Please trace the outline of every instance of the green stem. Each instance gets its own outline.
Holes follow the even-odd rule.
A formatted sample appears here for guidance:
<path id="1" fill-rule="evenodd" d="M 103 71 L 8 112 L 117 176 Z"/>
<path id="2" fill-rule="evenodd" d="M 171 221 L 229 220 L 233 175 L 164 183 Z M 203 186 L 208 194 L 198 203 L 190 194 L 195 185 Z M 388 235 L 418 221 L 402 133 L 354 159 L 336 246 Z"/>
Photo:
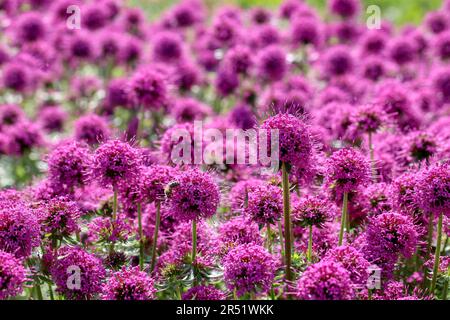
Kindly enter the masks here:
<path id="1" fill-rule="evenodd" d="M 53 291 L 51 284 L 48 284 L 48 288 L 50 299 L 50 300 L 54 300 L 54 296 Z"/>
<path id="2" fill-rule="evenodd" d="M 290 208 L 290 198 L 289 181 L 289 177 L 286 165 L 286 163 L 282 162 L 282 177 L 283 199 L 284 225 L 285 231 L 285 262 L 286 266 L 285 273 L 287 281 L 292 281 L 291 262 L 291 231 Z"/>
<path id="3" fill-rule="evenodd" d="M 138 203 L 137 205 L 138 217 L 138 224 L 140 241 L 139 242 L 139 262 L 140 270 L 142 271 L 144 268 L 144 238 L 142 224 L 142 207 L 141 203 Z"/>
<path id="4" fill-rule="evenodd" d="M 345 192 L 343 198 L 343 202 L 341 218 L 341 223 L 339 235 L 339 246 L 341 246 L 343 241 L 344 232 L 344 228 L 346 224 L 348 207 L 348 194 L 349 193 Z"/>
<path id="5" fill-rule="evenodd" d="M 38 298 L 38 300 L 44 300 L 43 297 L 41 288 L 39 280 L 35 280 L 36 284 L 35 284 L 37 296 Z"/>
<path id="6" fill-rule="evenodd" d="M 114 188 L 113 205 L 113 215 L 112 219 L 114 223 L 115 222 L 117 217 L 118 206 L 117 201 L 118 203 L 117 199 L 118 195 L 116 188 Z"/>
<path id="7" fill-rule="evenodd" d="M 430 289 L 430 293 L 434 294 L 436 286 L 438 270 L 439 270 L 441 249 L 442 235 L 443 214 L 441 211 L 438 222 L 437 239 L 435 254 L 435 258 L 434 265 L 432 281 Z"/>
<path id="8" fill-rule="evenodd" d="M 197 251 L 197 224 L 196 219 L 193 219 L 192 222 L 192 257 L 193 275 L 194 277 L 193 286 L 195 286 L 197 282 L 196 280 L 197 274 L 196 261 L 195 263 Z"/>
<path id="9" fill-rule="evenodd" d="M 161 217 L 160 212 L 160 202 L 158 201 L 157 200 L 155 204 L 156 208 L 156 214 L 155 225 L 153 241 L 152 246 L 152 252 L 151 267 L 151 271 L 153 271 L 155 267 L 156 263 L 157 249 L 158 235 Z"/>
<path id="10" fill-rule="evenodd" d="M 270 223 L 267 223 L 266 229 L 267 231 L 267 248 L 270 254 L 271 253 L 272 253 L 271 236 L 271 230 Z"/>
<path id="11" fill-rule="evenodd" d="M 445 281 L 442 293 L 442 300 L 447 300 L 448 291 L 449 283 L 450 272 L 448 272 L 447 277 L 447 279 Z"/>
<path id="12" fill-rule="evenodd" d="M 285 255 L 284 253 L 283 238 L 283 234 L 281 221 L 278 222 L 279 241 L 281 250 L 280 249 L 282 258 L 281 260 L 284 265 L 285 262 L 285 258 L 284 260 Z"/>
<path id="13" fill-rule="evenodd" d="M 307 261 L 310 262 L 312 261 L 312 250 L 313 236 L 312 238 L 313 232 L 313 227 L 311 224 L 309 227 L 309 237 L 308 244 L 307 257 Z"/>
<path id="14" fill-rule="evenodd" d="M 377 175 L 375 165 L 374 151 L 372 139 L 372 132 L 368 132 L 368 141 L 369 147 L 370 159 L 372 178 L 373 182 L 377 182 L 376 173 Z"/>

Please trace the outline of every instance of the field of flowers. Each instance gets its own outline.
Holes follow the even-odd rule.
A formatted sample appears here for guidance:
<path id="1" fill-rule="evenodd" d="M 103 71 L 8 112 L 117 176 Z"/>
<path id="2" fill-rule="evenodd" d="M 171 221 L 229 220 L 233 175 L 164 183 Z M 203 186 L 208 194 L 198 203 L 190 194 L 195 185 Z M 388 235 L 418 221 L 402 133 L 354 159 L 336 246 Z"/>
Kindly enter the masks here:
<path id="1" fill-rule="evenodd" d="M 448 300 L 450 276 L 450 1 L 431 1 L 413 18 L 384 14 L 384 6 L 366 13 L 368 1 L 350 0 L 307 1 L 291 0 L 269 2 L 233 1 L 233 5 L 206 0 L 159 1 L 73 0 L 0 0 L 0 300 Z"/>

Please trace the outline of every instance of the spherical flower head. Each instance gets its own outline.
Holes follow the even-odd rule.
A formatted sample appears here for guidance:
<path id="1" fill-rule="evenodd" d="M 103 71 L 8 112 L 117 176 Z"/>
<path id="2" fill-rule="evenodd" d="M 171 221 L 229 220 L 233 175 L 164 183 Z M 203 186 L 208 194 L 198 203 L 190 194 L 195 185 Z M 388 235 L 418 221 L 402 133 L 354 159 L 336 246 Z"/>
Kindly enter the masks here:
<path id="1" fill-rule="evenodd" d="M 258 72 L 261 77 L 267 81 L 271 82 L 275 82 L 281 80 L 284 76 L 288 68 L 286 60 L 286 54 L 280 46 L 276 45 L 271 45 L 262 49 L 257 57 L 256 66 L 258 68 Z"/>
<path id="2" fill-rule="evenodd" d="M 268 130 L 268 134 L 270 134 L 270 130 L 278 130 L 279 136 L 279 157 L 280 161 L 293 166 L 300 167 L 298 168 L 308 167 L 312 152 L 313 146 L 308 126 L 300 119 L 290 114 L 286 114 L 278 114 L 264 121 L 260 128 Z"/>
<path id="3" fill-rule="evenodd" d="M 383 58 L 374 56 L 375 57 L 369 57 L 367 60 L 363 61 L 363 63 L 361 67 L 361 74 L 364 78 L 375 82 L 379 80 L 385 76 L 388 70 L 388 66 L 386 62 Z"/>
<path id="4" fill-rule="evenodd" d="M 350 273 L 345 269 L 341 263 L 328 260 L 324 260 L 320 262 L 309 266 L 302 275 L 297 284 L 297 298 L 305 300 L 349 300 L 354 298 L 354 292 L 352 286 L 352 282 L 350 278 Z"/>
<path id="5" fill-rule="evenodd" d="M 173 179 L 176 172 L 172 167 L 161 165 L 154 165 L 147 167 L 143 168 L 141 174 L 139 181 L 140 189 L 140 196 L 144 202 L 149 202 L 162 201 L 164 198 L 164 192 L 167 186 Z"/>
<path id="6" fill-rule="evenodd" d="M 390 196 L 390 185 L 383 182 L 372 184 L 366 187 L 361 187 L 359 193 L 361 193 L 364 200 L 360 204 L 366 212 L 370 215 L 377 215 L 386 212 L 391 211 L 392 207 L 392 202 Z"/>
<path id="7" fill-rule="evenodd" d="M 264 244 L 263 243 L 262 238 L 260 234 L 258 225 L 246 217 L 238 216 L 233 218 L 219 226 L 218 232 L 219 234 L 219 240 L 223 243 L 224 251 L 228 252 L 232 248 L 238 245 L 252 243 L 260 245 Z"/>
<path id="8" fill-rule="evenodd" d="M 449 22 L 449 13 L 444 11 L 434 11 L 428 13 L 425 18 L 425 24 L 428 29 L 434 34 L 438 34 L 448 29 L 450 25 Z"/>
<path id="9" fill-rule="evenodd" d="M 96 179 L 102 186 L 111 186 L 115 188 L 124 182 L 132 180 L 138 172 L 139 160 L 139 156 L 138 151 L 127 143 L 119 140 L 111 140 L 101 145 L 96 151 L 93 158 L 92 168 L 91 169 L 92 178 Z"/>
<path id="10" fill-rule="evenodd" d="M 3 104 L 5 105 L 0 105 L 0 130 L 3 128 L 7 127 L 12 126 L 25 119 L 26 119 L 26 116 L 24 112 L 21 108 L 20 106 L 13 104 Z"/>
<path id="11" fill-rule="evenodd" d="M 38 121 L 40 125 L 45 131 L 49 133 L 56 132 L 60 132 L 63 130 L 64 124 L 67 118 L 67 114 L 61 107 L 57 106 L 45 106 L 38 112 Z"/>
<path id="12" fill-rule="evenodd" d="M 202 300 L 200 301 L 207 300 L 225 300 L 226 298 L 226 294 L 222 291 L 218 289 L 211 285 L 199 285 L 201 286 L 196 286 L 190 289 L 183 294 L 182 299 L 183 300 Z"/>
<path id="13" fill-rule="evenodd" d="M 419 181 L 420 176 L 419 176 L 414 173 L 407 172 L 396 178 L 390 185 L 389 196 L 392 202 L 393 208 L 398 211 L 408 213 L 414 213 L 419 211 L 418 203 L 416 201 L 417 186 Z"/>
<path id="14" fill-rule="evenodd" d="M 330 260 L 341 264 L 349 273 L 350 279 L 355 286 L 365 285 L 369 276 L 368 271 L 371 264 L 366 260 L 361 252 L 355 248 L 351 246 L 341 246 L 333 249 L 328 252 L 324 259 L 325 260 Z"/>
<path id="15" fill-rule="evenodd" d="M 87 61 L 91 59 L 95 56 L 96 52 L 94 45 L 92 40 L 87 33 L 82 32 L 78 32 L 71 37 L 67 46 L 67 57 L 70 61 L 74 62 L 83 61 Z"/>
<path id="16" fill-rule="evenodd" d="M 29 91 L 32 80 L 32 75 L 30 71 L 26 66 L 22 64 L 17 61 L 12 61 L 5 64 L 2 69 L 1 84 L 4 88 L 12 90 L 16 92 L 23 93 Z"/>
<path id="17" fill-rule="evenodd" d="M 443 67 L 436 71 L 436 72 L 433 76 L 432 81 L 432 85 L 435 91 L 439 98 L 442 102 L 446 103 L 450 101 L 450 67 Z"/>
<path id="18" fill-rule="evenodd" d="M 317 19 L 313 18 L 308 18 L 300 17 L 291 21 L 291 41 L 296 45 L 312 45 L 317 48 L 322 42 L 322 36 L 320 27 L 320 23 Z"/>
<path id="19" fill-rule="evenodd" d="M 62 294 L 68 299 L 73 300 L 84 300 L 93 298 L 97 294 L 101 292 L 101 283 L 105 275 L 105 270 L 100 259 L 79 247 L 74 247 L 64 246 L 59 249 L 50 265 L 50 273 L 57 287 L 57 291 Z M 70 277 L 74 271 L 78 271 L 80 278 L 79 286 L 70 286 L 66 285 L 71 281 Z"/>
<path id="20" fill-rule="evenodd" d="M 30 42 L 34 42 L 45 38 L 46 36 L 47 28 L 43 21 L 42 16 L 36 12 L 28 12 L 23 14 L 18 17 L 17 25 L 15 27 L 15 34 L 16 38 L 21 44 L 25 44 Z"/>
<path id="21" fill-rule="evenodd" d="M 324 199 L 307 195 L 302 197 L 296 201 L 293 201 L 291 213 L 292 213 L 292 220 L 294 225 L 298 225 L 304 227 L 309 226 L 313 226 L 322 227 L 324 223 L 330 221 L 334 218 L 336 214 L 336 210 L 331 203 Z"/>
<path id="22" fill-rule="evenodd" d="M 269 290 L 273 282 L 278 263 L 276 259 L 264 247 L 251 243 L 249 244 L 243 244 L 236 247 L 229 252 L 224 259 L 223 263 L 224 271 L 224 278 L 227 288 L 232 291 L 236 290 L 237 295 L 241 296 L 247 293 L 264 293 Z"/>
<path id="23" fill-rule="evenodd" d="M 94 31 L 103 28 L 107 24 L 108 16 L 108 12 L 106 8 L 103 3 L 92 3 L 84 5 L 82 10 L 83 12 L 83 25 L 89 30 Z"/>
<path id="24" fill-rule="evenodd" d="M 22 286 L 26 280 L 26 272 L 23 266 L 21 261 L 13 255 L 7 252 L 0 250 L 0 300 L 3 300 L 9 297 L 13 297 L 21 293 L 23 290 Z"/>
<path id="25" fill-rule="evenodd" d="M 102 289 L 102 300 L 153 300 L 155 297 L 156 290 L 154 286 L 154 280 L 146 273 L 140 270 L 138 266 L 135 267 L 125 268 L 112 274 Z"/>
<path id="26" fill-rule="evenodd" d="M 234 72 L 240 74 L 246 75 L 249 71 L 253 64 L 253 56 L 249 46 L 238 45 L 229 49 L 226 54 L 224 58 L 224 64 L 228 67 Z"/>
<path id="27" fill-rule="evenodd" d="M 136 72 L 129 81 L 129 87 L 130 95 L 135 106 L 138 107 L 142 107 L 148 110 L 156 110 L 162 108 L 165 104 L 168 97 L 168 91 L 166 78 L 160 71 L 153 69 L 141 69 Z"/>
<path id="28" fill-rule="evenodd" d="M 382 53 L 386 46 L 387 42 L 389 38 L 387 34 L 378 30 L 370 30 L 363 35 L 361 41 L 362 53 L 365 54 L 372 54 L 377 55 Z"/>
<path id="29" fill-rule="evenodd" d="M 443 214 L 449 217 L 450 215 L 450 163 L 436 163 L 424 170 L 419 179 L 417 185 L 416 201 L 424 211 L 432 213 L 436 215 Z"/>
<path id="30" fill-rule="evenodd" d="M 199 66 L 191 62 L 184 61 L 184 62 L 180 64 L 177 68 L 177 70 L 173 76 L 173 82 L 180 91 L 188 91 L 195 85 L 199 84 L 201 80 L 202 75 Z"/>
<path id="31" fill-rule="evenodd" d="M 450 31 L 445 31 L 437 35 L 434 41 L 434 47 L 435 53 L 437 57 L 444 61 L 449 59 L 450 57 Z"/>
<path id="32" fill-rule="evenodd" d="M 342 76 L 348 74 L 352 72 L 354 68 L 354 61 L 349 48 L 343 45 L 338 45 L 332 47 L 325 52 L 323 59 L 323 69 L 324 75 L 329 77 Z"/>
<path id="33" fill-rule="evenodd" d="M 175 22 L 175 25 L 180 28 L 186 28 L 191 27 L 198 22 L 202 20 L 204 13 L 205 8 L 204 8 L 202 3 L 195 0 L 185 1 L 178 4 L 174 6 L 171 10 L 171 16 Z"/>
<path id="34" fill-rule="evenodd" d="M 176 100 L 176 101 L 171 112 L 178 123 L 179 122 L 191 122 L 195 120 L 200 120 L 204 119 L 207 115 L 211 113 L 211 108 L 207 105 L 198 100 L 191 98 L 181 98 Z"/>
<path id="35" fill-rule="evenodd" d="M 411 257 L 415 251 L 418 244 L 418 233 L 415 226 L 410 217 L 394 212 L 387 212 L 370 219 L 366 231 L 366 241 L 370 247 L 370 251 L 380 253 L 380 255 L 392 256 L 401 254 L 407 258 Z"/>
<path id="36" fill-rule="evenodd" d="M 183 45 L 179 35 L 177 33 L 169 31 L 159 32 L 154 38 L 153 41 L 153 58 L 157 61 L 167 63 L 171 63 L 180 60 L 183 54 Z"/>
<path id="37" fill-rule="evenodd" d="M 190 169 L 175 176 L 172 184 L 167 192 L 169 210 L 176 216 L 183 220 L 199 220 L 203 218 L 207 218 L 213 216 L 216 212 L 220 198 L 219 188 L 210 175 L 194 169 Z"/>
<path id="38" fill-rule="evenodd" d="M 218 71 L 216 77 L 214 84 L 217 91 L 220 96 L 224 97 L 229 95 L 233 93 L 239 86 L 239 78 L 237 73 L 223 65 Z"/>
<path id="39" fill-rule="evenodd" d="M 424 131 L 413 131 L 404 137 L 402 145 L 403 145 L 400 156 L 402 156 L 407 163 L 415 162 L 428 161 L 431 157 L 437 153 L 439 146 L 439 142 L 435 136 L 431 134 Z"/>
<path id="40" fill-rule="evenodd" d="M 370 166 L 368 161 L 364 155 L 360 152 L 353 148 L 345 148 L 333 153 L 327 161 L 326 170 L 326 184 L 332 188 L 339 192 L 348 192 L 356 190 L 358 186 L 363 185 L 361 186 L 367 185 L 370 180 Z"/>
<path id="41" fill-rule="evenodd" d="M 384 111 L 379 105 L 375 104 L 365 104 L 358 107 L 352 115 L 351 118 L 352 125 L 355 127 L 355 130 L 365 133 L 373 133 L 377 131 L 380 127 L 387 123 L 388 117 Z"/>
<path id="42" fill-rule="evenodd" d="M 194 150 L 193 146 L 194 132 L 194 126 L 191 122 L 187 122 L 183 123 L 176 124 L 166 130 L 163 135 L 160 142 L 161 147 L 161 151 L 164 157 L 169 158 L 172 162 L 176 162 L 174 157 L 186 158 L 188 156 L 180 153 L 186 149 L 191 151 L 190 158 L 188 158 L 189 165 L 194 162 Z M 175 146 L 181 149 L 179 154 L 175 154 L 174 148 Z"/>
<path id="43" fill-rule="evenodd" d="M 80 218 L 81 214 L 80 210 L 77 204 L 65 197 L 58 197 L 50 200 L 46 203 L 42 203 L 42 214 L 40 218 L 40 221 L 44 234 L 48 234 L 56 239 L 60 238 L 64 236 L 68 236 L 73 233 L 80 230 L 78 223 L 78 219 Z"/>
<path id="44" fill-rule="evenodd" d="M 254 221 L 261 224 L 272 224 L 280 220 L 283 210 L 282 190 L 277 186 L 266 184 L 262 184 L 248 192 L 248 204 L 244 211 L 245 214 Z"/>
<path id="45" fill-rule="evenodd" d="M 351 18 L 359 14 L 361 8 L 361 4 L 359 0 L 329 0 L 328 3 L 329 10 L 333 13 L 340 16 L 344 18 Z"/>
<path id="46" fill-rule="evenodd" d="M 75 121 L 75 139 L 86 143 L 90 145 L 95 145 L 101 143 L 109 138 L 110 134 L 110 130 L 107 121 L 103 118 L 95 114 L 88 114 L 81 117 Z"/>
<path id="47" fill-rule="evenodd" d="M 74 141 L 67 141 L 56 147 L 49 155 L 47 160 L 48 164 L 48 178 L 55 184 L 61 186 L 63 190 L 71 191 L 75 187 L 81 186 L 85 185 L 88 171 L 89 171 L 92 157 L 87 147 L 81 143 Z"/>
<path id="48" fill-rule="evenodd" d="M 416 49 L 413 42 L 408 38 L 402 37 L 400 38 L 391 40 L 389 47 L 389 56 L 393 61 L 399 65 L 403 65 L 407 63 L 412 62 L 415 58 Z"/>
<path id="49" fill-rule="evenodd" d="M 0 250 L 14 254 L 17 258 L 25 258 L 29 256 L 34 248 L 38 246 L 40 242 L 40 228 L 36 214 L 24 203 L 21 201 L 17 201 L 5 200 L 0 207 Z"/>
<path id="50" fill-rule="evenodd" d="M 242 180 L 236 183 L 231 189 L 229 195 L 230 204 L 232 212 L 241 212 L 245 205 L 248 200 L 248 194 L 254 189 L 262 183 L 262 181 L 258 179 L 249 179 L 247 180 Z"/>

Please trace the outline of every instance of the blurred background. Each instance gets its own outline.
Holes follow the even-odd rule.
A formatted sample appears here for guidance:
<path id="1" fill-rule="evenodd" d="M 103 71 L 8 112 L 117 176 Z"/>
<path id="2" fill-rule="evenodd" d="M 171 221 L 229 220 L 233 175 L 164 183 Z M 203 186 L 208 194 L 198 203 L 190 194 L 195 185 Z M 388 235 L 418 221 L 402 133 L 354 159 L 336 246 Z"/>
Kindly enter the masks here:
<path id="1" fill-rule="evenodd" d="M 411 24 L 418 24 L 423 18 L 428 11 L 434 10 L 440 7 L 442 0 L 363 0 L 364 8 L 370 5 L 378 5 L 381 9 L 382 18 L 394 22 L 398 25 Z M 180 2 L 176 0 L 129 0 L 130 5 L 139 6 L 145 9 L 150 18 L 156 18 L 163 11 L 175 3 Z M 233 4 L 243 7 L 262 6 L 270 8 L 276 8 L 283 0 L 204 0 L 210 7 L 219 6 L 225 4 Z M 311 4 L 317 8 L 322 13 L 326 8 L 327 0 L 306 0 L 307 3 Z"/>

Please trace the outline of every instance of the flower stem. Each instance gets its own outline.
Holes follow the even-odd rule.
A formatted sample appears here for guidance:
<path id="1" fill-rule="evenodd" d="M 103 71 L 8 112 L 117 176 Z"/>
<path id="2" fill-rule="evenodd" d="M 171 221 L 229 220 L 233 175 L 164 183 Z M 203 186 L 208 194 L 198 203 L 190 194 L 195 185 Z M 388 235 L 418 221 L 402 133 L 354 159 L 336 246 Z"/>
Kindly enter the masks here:
<path id="1" fill-rule="evenodd" d="M 270 223 L 267 223 L 266 229 L 267 231 L 267 235 L 266 233 L 267 239 L 266 238 L 267 242 L 267 248 L 270 254 L 271 252 L 272 254 L 271 236 L 272 238 L 271 231 Z"/>
<path id="2" fill-rule="evenodd" d="M 290 208 L 290 198 L 289 181 L 289 177 L 287 169 L 285 162 L 282 162 L 282 177 L 283 199 L 284 225 L 285 231 L 285 256 L 286 272 L 285 276 L 287 281 L 292 281 L 291 262 L 291 231 Z"/>
<path id="3" fill-rule="evenodd" d="M 341 246 L 343 241 L 344 232 L 344 228 L 346 224 L 347 219 L 348 203 L 348 193 L 344 191 L 343 202 L 341 218 L 341 223 L 339 237 L 339 246 Z"/>
<path id="4" fill-rule="evenodd" d="M 193 219 L 192 222 L 192 258 L 193 274 L 194 278 L 193 282 L 193 286 L 195 286 L 197 281 L 196 280 L 197 274 L 196 261 L 195 263 L 197 251 L 197 224 L 196 219 Z"/>
<path id="5" fill-rule="evenodd" d="M 368 132 L 368 141 L 370 157 L 371 170 L 372 176 L 372 181 L 375 182 L 377 181 L 376 175 L 375 160 L 374 155 L 374 151 L 372 139 L 372 132 Z"/>
<path id="6" fill-rule="evenodd" d="M 439 268 L 440 262 L 441 245 L 442 239 L 442 230 L 443 218 L 443 214 L 441 211 L 438 222 L 437 239 L 435 254 L 435 259 L 434 264 L 433 275 L 430 290 L 431 293 L 434 294 L 437 280 L 437 276 Z"/>
<path id="7" fill-rule="evenodd" d="M 144 242 L 142 224 L 142 205 L 143 204 L 139 203 L 137 205 L 138 218 L 139 238 L 140 238 L 139 245 L 139 262 L 140 270 L 142 271 L 144 267 Z"/>
<path id="8" fill-rule="evenodd" d="M 50 300 L 54 300 L 54 296 L 52 286 L 49 284 L 48 283 L 48 288 Z"/>
<path id="9" fill-rule="evenodd" d="M 114 188 L 113 205 L 113 215 L 112 219 L 114 223 L 115 222 L 117 217 L 117 213 L 118 207 L 117 200 L 118 194 L 116 188 Z"/>
<path id="10" fill-rule="evenodd" d="M 159 229 L 161 217 L 160 211 L 160 207 L 161 205 L 159 201 L 156 201 L 155 205 L 156 207 L 156 214 L 155 225 L 153 241 L 152 246 L 152 253 L 151 266 L 150 270 L 151 272 L 154 270 L 156 263 L 157 248 L 158 236 Z"/>
<path id="11" fill-rule="evenodd" d="M 307 257 L 307 261 L 310 262 L 312 261 L 312 250 L 313 236 L 312 238 L 313 232 L 313 227 L 311 224 L 309 227 L 309 237 L 308 244 Z"/>

